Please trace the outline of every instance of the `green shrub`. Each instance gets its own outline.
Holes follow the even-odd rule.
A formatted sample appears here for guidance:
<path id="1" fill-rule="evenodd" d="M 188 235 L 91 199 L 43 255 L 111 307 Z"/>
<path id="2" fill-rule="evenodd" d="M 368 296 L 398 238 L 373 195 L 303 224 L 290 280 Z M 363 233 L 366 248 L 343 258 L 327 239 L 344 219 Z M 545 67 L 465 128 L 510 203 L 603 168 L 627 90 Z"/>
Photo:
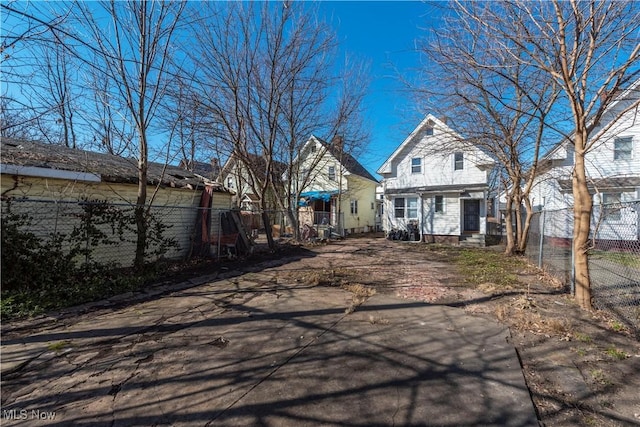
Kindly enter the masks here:
<path id="1" fill-rule="evenodd" d="M 83 209 L 77 216 L 78 220 L 69 234 L 53 233 L 41 238 L 30 231 L 33 219 L 30 215 L 12 213 L 9 203 L 1 221 L 1 261 L 2 289 L 0 303 L 0 314 L 3 319 L 33 315 L 47 311 L 97 300 L 140 288 L 147 281 L 160 275 L 160 270 L 155 265 L 148 265 L 145 269 L 138 271 L 123 268 L 117 263 L 101 263 L 94 259 L 94 252 L 97 247 L 107 245 L 117 245 L 125 241 L 127 236 L 131 236 L 135 226 L 131 211 L 127 212 L 105 202 L 85 201 L 80 204 Z M 174 239 L 163 237 L 168 227 L 152 215 L 147 215 L 148 231 L 146 252 L 148 256 L 160 257 L 178 245 Z"/>

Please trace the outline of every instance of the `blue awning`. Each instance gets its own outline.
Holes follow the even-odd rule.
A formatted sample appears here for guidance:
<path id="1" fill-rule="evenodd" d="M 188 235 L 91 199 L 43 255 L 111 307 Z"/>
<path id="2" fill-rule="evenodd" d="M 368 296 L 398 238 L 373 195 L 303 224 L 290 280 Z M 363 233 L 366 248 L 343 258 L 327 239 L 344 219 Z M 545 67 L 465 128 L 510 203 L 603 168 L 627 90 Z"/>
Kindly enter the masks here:
<path id="1" fill-rule="evenodd" d="M 329 202 L 333 196 L 338 194 L 338 190 L 333 190 L 329 191 L 311 191 L 305 192 L 300 194 L 299 206 L 306 206 L 310 202 L 317 200 L 321 200 L 325 202 Z"/>

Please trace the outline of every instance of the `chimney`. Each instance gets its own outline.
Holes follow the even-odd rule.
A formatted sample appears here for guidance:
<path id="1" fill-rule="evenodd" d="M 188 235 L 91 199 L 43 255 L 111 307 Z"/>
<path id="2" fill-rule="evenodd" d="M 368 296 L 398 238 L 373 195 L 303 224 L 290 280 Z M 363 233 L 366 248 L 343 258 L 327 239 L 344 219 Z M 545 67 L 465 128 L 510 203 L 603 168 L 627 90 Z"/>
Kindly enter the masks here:
<path id="1" fill-rule="evenodd" d="M 332 138 L 331 143 L 334 147 L 341 151 L 343 150 L 343 137 L 337 134 Z"/>
<path id="2" fill-rule="evenodd" d="M 210 179 L 215 180 L 217 179 L 220 173 L 219 159 L 214 157 L 213 156 L 210 160 L 211 167 L 210 178 Z"/>

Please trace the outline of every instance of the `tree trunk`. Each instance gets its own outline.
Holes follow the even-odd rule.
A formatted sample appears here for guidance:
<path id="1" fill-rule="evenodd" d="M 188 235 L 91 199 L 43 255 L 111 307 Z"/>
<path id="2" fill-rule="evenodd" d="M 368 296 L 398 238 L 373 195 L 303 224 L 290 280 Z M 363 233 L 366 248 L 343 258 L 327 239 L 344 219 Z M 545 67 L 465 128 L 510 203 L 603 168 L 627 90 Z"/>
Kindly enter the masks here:
<path id="1" fill-rule="evenodd" d="M 505 255 L 513 255 L 515 250 L 515 246 L 513 230 L 512 212 L 513 202 L 511 196 L 507 194 L 505 217 L 505 224 L 506 242 Z"/>
<path id="2" fill-rule="evenodd" d="M 273 251 L 275 248 L 275 243 L 273 238 L 271 222 L 267 210 L 262 207 L 262 211 L 261 215 L 268 243 L 269 249 Z"/>
<path id="3" fill-rule="evenodd" d="M 575 167 L 572 181 L 574 200 L 574 221 L 573 244 L 574 270 L 575 296 L 577 302 L 582 309 L 592 309 L 590 278 L 588 261 L 589 239 L 591 216 L 593 201 L 588 189 L 585 168 L 585 153 L 583 147 L 586 140 L 582 133 L 576 131 L 575 142 Z"/>
<path id="4" fill-rule="evenodd" d="M 521 254 L 525 253 L 528 242 L 529 233 L 531 222 L 532 216 L 533 218 L 533 213 L 531 203 L 528 197 L 523 199 L 525 202 L 525 210 L 526 214 L 525 219 L 522 230 L 521 238 L 518 243 L 517 253 Z"/>
<path id="5" fill-rule="evenodd" d="M 515 253 L 518 253 L 518 249 L 522 240 L 523 225 L 522 222 L 522 203 L 521 198 L 518 194 L 514 201 L 515 207 L 514 209 L 515 213 Z"/>
<path id="6" fill-rule="evenodd" d="M 137 236 L 136 241 L 136 250 L 134 264 L 134 268 L 139 271 L 144 269 L 147 234 L 146 208 L 147 190 L 147 171 L 148 167 L 147 160 L 148 157 L 147 152 L 146 138 L 140 137 L 140 158 L 138 164 L 138 191 L 135 210 L 135 219 Z"/>
<path id="7" fill-rule="evenodd" d="M 299 222 L 298 211 L 296 210 L 291 209 L 287 209 L 287 217 L 288 217 L 292 227 L 293 235 L 293 236 L 296 241 L 300 241 L 301 238 L 300 233 L 300 226 Z"/>

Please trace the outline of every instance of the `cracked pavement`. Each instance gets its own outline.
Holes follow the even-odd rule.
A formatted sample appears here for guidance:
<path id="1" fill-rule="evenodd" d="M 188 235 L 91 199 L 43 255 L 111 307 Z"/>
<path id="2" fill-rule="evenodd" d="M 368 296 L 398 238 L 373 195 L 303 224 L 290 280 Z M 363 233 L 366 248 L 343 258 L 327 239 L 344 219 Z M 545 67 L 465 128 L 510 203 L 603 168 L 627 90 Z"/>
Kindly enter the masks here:
<path id="1" fill-rule="evenodd" d="M 249 272 L 235 271 L 178 285 L 176 291 L 118 309 L 104 309 L 43 326 L 30 335 L 2 334 L 2 425 L 180 426 L 237 425 L 295 426 L 302 425 L 479 425 L 538 426 L 537 418 L 507 329 L 486 319 L 470 316 L 460 309 L 408 301 L 388 295 L 374 295 L 350 312 L 353 295 L 339 288 L 290 283 L 286 273 L 338 262 L 350 250 L 348 243 L 327 246 L 327 255 L 316 258 L 293 257 L 283 261 L 252 266 Z M 39 414 L 54 414 L 43 421 Z"/>

